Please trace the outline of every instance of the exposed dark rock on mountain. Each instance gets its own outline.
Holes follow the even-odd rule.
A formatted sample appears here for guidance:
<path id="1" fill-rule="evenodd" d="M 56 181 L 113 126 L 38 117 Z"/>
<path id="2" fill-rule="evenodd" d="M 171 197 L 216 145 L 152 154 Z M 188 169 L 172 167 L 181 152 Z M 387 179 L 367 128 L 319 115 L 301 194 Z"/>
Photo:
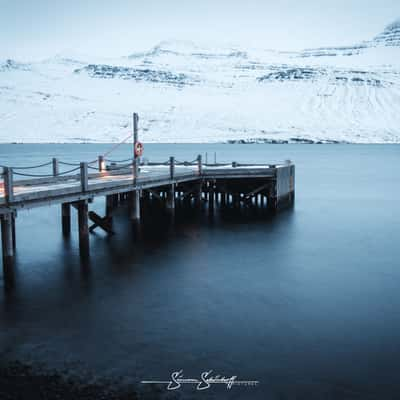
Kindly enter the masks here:
<path id="1" fill-rule="evenodd" d="M 400 46 L 400 19 L 399 19 L 387 26 L 383 32 L 374 38 L 374 42 L 380 44 L 387 46 Z"/>
<path id="2" fill-rule="evenodd" d="M 78 73 L 86 72 L 91 77 L 96 78 L 111 79 L 116 78 L 128 80 L 142 81 L 146 81 L 158 83 L 165 83 L 177 85 L 186 85 L 194 82 L 186 75 L 181 73 L 176 74 L 168 71 L 164 71 L 148 69 L 142 69 L 108 65 L 90 64 L 82 68 L 77 69 L 73 72 Z"/>

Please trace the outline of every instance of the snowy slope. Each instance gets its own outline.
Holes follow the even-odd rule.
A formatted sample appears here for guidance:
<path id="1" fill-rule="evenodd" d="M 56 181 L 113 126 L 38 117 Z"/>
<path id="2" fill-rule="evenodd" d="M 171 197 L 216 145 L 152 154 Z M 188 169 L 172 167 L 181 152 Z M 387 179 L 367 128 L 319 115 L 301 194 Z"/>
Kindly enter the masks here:
<path id="1" fill-rule="evenodd" d="M 332 48 L 308 49 L 301 52 L 284 52 L 268 50 L 202 46 L 185 41 L 163 42 L 144 53 L 136 53 L 117 59 L 75 59 L 58 57 L 34 63 L 21 63 L 11 60 L 0 61 L 0 142 L 103 142 L 118 141 L 131 131 L 131 112 L 139 111 L 142 140 L 149 142 L 211 142 L 220 141 L 315 142 L 400 143 L 400 21 L 396 21 L 371 40 L 353 46 Z"/>

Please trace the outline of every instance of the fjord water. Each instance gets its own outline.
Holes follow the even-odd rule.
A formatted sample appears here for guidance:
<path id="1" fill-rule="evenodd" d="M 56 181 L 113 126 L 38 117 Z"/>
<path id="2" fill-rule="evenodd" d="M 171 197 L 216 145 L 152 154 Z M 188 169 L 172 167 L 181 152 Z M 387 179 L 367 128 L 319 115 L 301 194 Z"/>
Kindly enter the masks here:
<path id="1" fill-rule="evenodd" d="M 186 377 L 198 377 L 201 372 L 212 369 L 215 374 L 237 375 L 239 379 L 261 381 L 256 388 L 212 388 L 205 392 L 194 392 L 187 388 L 177 394 L 195 398 L 297 398 L 398 398 L 400 387 L 398 376 L 400 369 L 400 214 L 398 208 L 400 193 L 400 145 L 240 145 L 148 144 L 145 150 L 147 158 L 163 161 L 173 154 L 180 160 L 193 160 L 197 154 L 208 152 L 211 161 L 216 151 L 218 161 L 269 162 L 291 159 L 296 163 L 296 200 L 294 208 L 272 217 L 261 215 L 217 215 L 211 222 L 205 214 L 190 213 L 179 216 L 174 227 L 162 221 L 145 230 L 140 236 L 132 232 L 125 209 L 119 210 L 115 224 L 116 235 L 108 237 L 99 232 L 91 236 L 91 261 L 89 266 L 81 265 L 77 251 L 76 219 L 73 213 L 72 237 L 68 242 L 62 238 L 59 206 L 19 212 L 17 220 L 17 258 L 15 288 L 8 292 L 0 279 L 0 355 L 1 359 L 43 363 L 47 368 L 68 369 L 81 376 L 117 377 L 146 393 L 150 390 L 140 380 L 168 380 L 172 372 L 183 369 Z M 15 165 L 38 164 L 55 156 L 68 161 L 92 160 L 105 151 L 108 145 L 0 145 L 0 164 Z M 121 146 L 112 157 L 116 159 L 129 157 L 130 146 Z M 103 200 L 98 198 L 90 208 L 103 213 Z"/>

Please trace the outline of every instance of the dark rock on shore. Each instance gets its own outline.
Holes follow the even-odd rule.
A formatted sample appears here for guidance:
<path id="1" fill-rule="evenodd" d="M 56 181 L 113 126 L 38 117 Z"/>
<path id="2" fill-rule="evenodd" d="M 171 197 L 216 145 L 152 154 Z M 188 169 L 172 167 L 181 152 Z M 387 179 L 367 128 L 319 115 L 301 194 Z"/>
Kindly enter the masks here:
<path id="1" fill-rule="evenodd" d="M 134 400 L 138 398 L 133 390 L 116 388 L 110 383 L 86 383 L 71 378 L 67 378 L 58 373 L 52 373 L 35 370 L 37 369 L 17 362 L 4 365 L 0 364 L 0 400 L 7 400 L 93 400 Z"/>

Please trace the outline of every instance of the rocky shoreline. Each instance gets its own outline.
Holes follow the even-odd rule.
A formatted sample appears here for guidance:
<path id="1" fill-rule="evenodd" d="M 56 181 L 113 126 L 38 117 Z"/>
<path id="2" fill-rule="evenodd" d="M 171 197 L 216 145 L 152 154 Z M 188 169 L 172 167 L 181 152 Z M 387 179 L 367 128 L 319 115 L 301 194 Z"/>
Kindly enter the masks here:
<path id="1" fill-rule="evenodd" d="M 66 377 L 58 372 L 50 372 L 18 362 L 4 364 L 0 363 L 0 400 L 92 400 L 92 399 L 99 400 L 134 400 L 138 399 L 137 394 L 129 388 L 121 388 L 109 382 L 102 382 L 86 383 L 75 378 Z"/>

